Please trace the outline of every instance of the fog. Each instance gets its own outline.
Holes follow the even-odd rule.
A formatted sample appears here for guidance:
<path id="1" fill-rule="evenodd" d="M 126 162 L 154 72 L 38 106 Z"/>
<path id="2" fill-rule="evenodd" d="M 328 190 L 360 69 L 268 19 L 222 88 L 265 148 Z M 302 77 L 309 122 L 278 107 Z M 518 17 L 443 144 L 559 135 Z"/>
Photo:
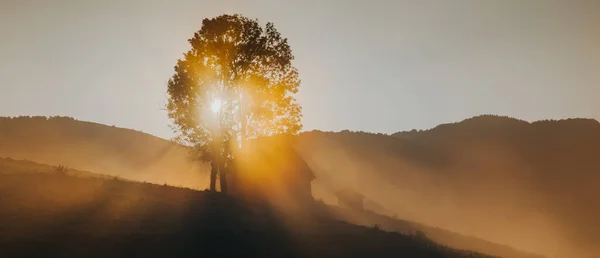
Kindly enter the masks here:
<path id="1" fill-rule="evenodd" d="M 518 136 L 515 141 L 497 136 L 467 138 L 473 134 L 463 128 L 445 136 L 437 131 L 412 133 L 395 137 L 389 135 L 345 132 L 333 133 L 305 132 L 295 138 L 294 147 L 317 177 L 312 183 L 312 193 L 315 198 L 331 205 L 337 205 L 336 191 L 347 187 L 365 195 L 365 208 L 384 215 L 441 228 L 550 257 L 591 257 L 600 253 L 600 221 L 596 217 L 600 214 L 599 191 L 596 185 L 600 181 L 599 166 L 595 156 L 600 150 L 600 135 L 597 122 L 582 121 L 585 127 L 576 129 L 577 133 L 545 129 L 546 137 L 536 129 L 539 124 L 517 123 L 519 129 L 534 127 L 533 132 Z M 0 157 L 29 160 L 44 164 L 65 166 L 139 181 L 201 189 L 208 188 L 209 166 L 191 158 L 189 149 L 159 138 L 139 132 L 63 118 L 31 118 L 11 121 L 0 126 Z M 428 236 L 447 245 L 459 241 L 439 231 L 431 230 Z M 399 228 L 391 219 L 381 226 L 392 230 Z M 374 222 L 354 215 L 355 222 L 367 224 Z M 439 130 L 453 132 L 452 128 L 446 126 Z M 568 125 L 560 124 L 559 128 L 572 127 L 573 121 Z M 499 131 L 513 133 L 499 125 Z"/>
<path id="2" fill-rule="evenodd" d="M 524 251 L 541 254 L 551 257 L 588 257 L 598 251 L 598 246 L 589 230 L 598 226 L 582 224 L 593 222 L 593 207 L 579 207 L 571 212 L 583 211 L 575 216 L 585 219 L 576 224 L 561 217 L 557 210 L 575 208 L 566 199 L 557 198 L 568 193 L 551 191 L 548 187 L 533 183 L 536 179 L 529 162 L 512 151 L 496 144 L 482 142 L 477 145 L 468 146 L 452 154 L 458 158 L 442 166 L 420 164 L 414 160 L 374 148 L 372 144 L 365 144 L 361 150 L 351 149 L 328 137 L 320 135 L 309 141 L 305 138 L 297 143 L 297 148 L 318 177 L 313 184 L 313 195 L 327 203 L 337 204 L 333 192 L 342 188 L 351 188 L 365 195 L 366 199 L 379 203 L 397 217 L 446 229 L 468 236 L 474 236 L 500 244 L 508 245 Z"/>
<path id="3" fill-rule="evenodd" d="M 23 159 L 50 165 L 62 165 L 73 168 L 145 182 L 182 186 L 195 189 L 205 189 L 208 185 L 208 165 L 192 159 L 188 149 L 160 138 L 136 131 L 86 122 L 77 121 L 70 118 L 58 117 L 52 118 L 40 117 L 0 118 L 0 157 L 8 157 L 19 160 Z"/>

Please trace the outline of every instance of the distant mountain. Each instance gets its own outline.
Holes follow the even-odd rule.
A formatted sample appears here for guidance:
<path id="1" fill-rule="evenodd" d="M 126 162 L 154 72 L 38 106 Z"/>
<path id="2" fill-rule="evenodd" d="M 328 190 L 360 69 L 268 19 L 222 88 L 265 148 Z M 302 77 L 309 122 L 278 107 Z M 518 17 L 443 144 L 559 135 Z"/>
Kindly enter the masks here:
<path id="1" fill-rule="evenodd" d="M 444 124 L 428 130 L 400 132 L 390 135 L 344 131 L 335 133 L 315 131 L 301 134 L 295 144 L 317 175 L 316 195 L 328 202 L 336 202 L 331 193 L 335 189 L 351 187 L 396 213 L 400 217 L 510 245 L 528 251 L 563 257 L 600 254 L 600 220 L 596 219 L 600 211 L 600 188 L 597 187 L 600 181 L 600 123 L 591 119 L 575 119 L 529 122 L 507 117 L 484 115 L 451 124 Z"/>
<path id="2" fill-rule="evenodd" d="M 166 183 L 194 188 L 205 188 L 208 180 L 208 169 L 204 164 L 191 160 L 186 148 L 157 137 L 142 132 L 94 123 L 81 121 L 66 117 L 0 117 L 0 157 L 9 157 L 15 159 L 23 159 L 51 165 L 61 165 L 125 178 L 162 184 Z"/>
<path id="3" fill-rule="evenodd" d="M 575 246 L 584 250 L 592 250 L 596 254 L 600 253 L 600 221 L 597 216 L 600 212 L 600 154 L 600 123 L 592 119 L 547 120 L 530 123 L 512 118 L 487 115 L 465 120 L 459 123 L 444 125 L 418 133 L 398 133 L 394 136 L 430 149 L 438 150 L 453 163 L 444 168 L 455 172 L 450 178 L 457 180 L 458 192 L 464 202 L 471 202 L 483 205 L 492 201 L 495 206 L 495 213 L 523 218 L 529 212 L 540 221 L 543 216 L 546 223 L 542 227 L 552 227 Z M 510 215 L 504 212 L 512 206 L 509 202 L 517 202 L 523 205 L 511 207 L 515 209 Z"/>

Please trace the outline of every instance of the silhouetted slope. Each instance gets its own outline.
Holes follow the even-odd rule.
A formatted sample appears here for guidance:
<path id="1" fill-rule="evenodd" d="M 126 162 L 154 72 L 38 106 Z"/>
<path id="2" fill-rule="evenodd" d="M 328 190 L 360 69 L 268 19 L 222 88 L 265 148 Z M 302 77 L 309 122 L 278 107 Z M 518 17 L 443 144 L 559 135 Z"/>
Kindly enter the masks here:
<path id="1" fill-rule="evenodd" d="M 587 119 L 529 122 L 511 118 L 486 115 L 472 118 L 457 123 L 441 125 L 429 130 L 401 132 L 391 135 L 344 131 L 336 133 L 315 131 L 302 133 L 295 139 L 295 147 L 318 177 L 313 185 L 313 195 L 330 203 L 336 203 L 332 193 L 341 188 L 353 188 L 401 218 L 419 222 L 531 251 L 560 256 L 576 256 L 600 253 L 600 221 L 596 217 L 600 212 L 600 188 L 595 187 L 600 180 L 600 127 L 597 121 Z M 56 165 L 61 164 L 93 172 L 106 173 L 130 179 L 190 187 L 207 188 L 208 170 L 206 166 L 190 160 L 186 149 L 145 133 L 66 118 L 22 117 L 18 118 L 0 118 L 0 157 L 9 157 Z"/>
<path id="2" fill-rule="evenodd" d="M 404 235 L 339 222 L 319 213 L 312 217 L 290 218 L 285 214 L 258 203 L 244 203 L 222 195 L 167 186 L 91 178 L 84 178 L 38 173 L 0 174 L 0 226 L 0 257 L 424 257 L 485 257 L 469 251 L 458 251 L 440 246 L 424 238 Z"/>
<path id="3" fill-rule="evenodd" d="M 500 194 L 513 195 L 522 201 L 524 205 L 542 214 L 570 241 L 579 248 L 593 250 L 600 254 L 600 220 L 596 219 L 600 211 L 600 190 L 597 186 L 600 181 L 600 123 L 592 119 L 547 120 L 530 123 L 512 118 L 487 115 L 465 120 L 459 123 L 442 125 L 432 129 L 416 133 L 398 133 L 393 135 L 429 149 L 440 150 L 453 164 L 446 169 L 461 173 L 458 185 L 462 190 L 461 196 L 474 195 L 479 197 L 470 199 L 482 204 L 495 199 L 498 203 L 502 203 Z M 478 186 L 487 186 L 486 192 L 479 191 Z M 507 187 L 487 187 L 504 183 Z"/>
<path id="4" fill-rule="evenodd" d="M 357 212 L 345 209 L 335 207 L 331 207 L 332 211 L 335 217 L 355 224 L 368 226 L 373 225 L 378 225 L 382 230 L 398 232 L 405 234 L 414 234 L 420 231 L 433 241 L 456 248 L 476 251 L 478 252 L 491 254 L 502 257 L 521 258 L 542 258 L 545 256 L 532 254 L 517 250 L 508 246 L 501 245 L 487 241 L 474 237 L 465 236 L 446 230 L 414 222 L 386 216 L 375 213 L 367 210 L 363 212 Z"/>
<path id="5" fill-rule="evenodd" d="M 369 216 L 359 212 L 341 212 L 342 217 L 350 222 L 366 225 L 379 224 L 384 228 L 401 232 L 408 232 L 419 230 L 426 232 L 429 237 L 449 246 L 476 250 L 504 257 L 539 257 L 509 247 L 475 238 L 483 236 L 466 231 L 461 232 L 473 236 L 469 237 L 442 229 L 447 228 L 460 232 L 465 224 L 482 231 L 495 230 L 487 223 L 481 223 L 485 218 L 479 220 L 463 217 L 453 209 L 447 209 L 446 201 L 457 194 L 445 196 L 448 192 L 448 186 L 453 181 L 448 181 L 449 175 L 444 176 L 443 168 L 452 164 L 452 159 L 439 149 L 429 149 L 403 139 L 396 139 L 388 135 L 359 132 L 347 132 L 333 133 L 314 131 L 301 134 L 296 141 L 296 147 L 318 177 L 313 185 L 313 193 L 316 198 L 322 199 L 331 204 L 338 204 L 332 194 L 337 189 L 351 187 L 367 195 L 366 209 L 372 209 L 369 198 L 382 204 L 387 210 L 377 209 L 373 210 L 389 216 L 390 209 L 400 218 L 421 222 L 417 223 L 407 221 L 403 226 L 398 226 L 397 220 L 385 217 Z M 462 203 L 462 207 L 470 207 L 476 210 L 476 206 Z M 518 228 L 512 227 L 508 229 L 517 232 Z M 419 223 L 424 223 L 438 227 L 427 226 Z M 477 208 L 485 209 L 484 205 Z M 480 216 L 487 216 L 483 212 Z M 458 225 L 459 221 L 464 224 Z"/>
<path id="6" fill-rule="evenodd" d="M 468 119 L 457 123 L 441 125 L 429 130 L 404 132 L 389 135 L 344 131 L 337 133 L 315 131 L 300 134 L 295 146 L 317 175 L 315 194 L 329 203 L 336 202 L 329 192 L 341 188 L 353 188 L 396 213 L 399 217 L 428 224 L 535 252 L 568 257 L 600 253 L 600 221 L 596 218 L 600 211 L 600 189 L 596 186 L 600 180 L 600 125 L 596 120 L 586 119 L 528 122 L 506 117 L 486 115 Z"/>
<path id="7" fill-rule="evenodd" d="M 399 232 L 403 234 L 413 235 L 417 230 L 424 232 L 434 240 L 456 248 L 468 250 L 473 249 L 483 253 L 487 252 L 505 257 L 535 257 L 524 254 L 507 247 L 500 246 L 471 237 L 467 237 L 448 231 L 404 220 L 394 219 L 373 213 L 368 211 L 363 213 L 357 214 L 350 211 L 331 206 L 325 208 L 325 212 L 329 217 L 356 224 L 368 226 L 379 225 L 382 229 Z M 86 180 L 91 178 L 100 179 L 109 179 L 101 181 L 101 185 L 112 182 L 122 182 L 114 177 L 69 168 L 66 173 L 56 173 L 55 169 L 56 167 L 24 160 L 16 160 L 8 158 L 2 158 L 0 161 L 0 179 L 5 178 L 11 178 L 6 176 L 11 174 L 21 181 L 16 183 L 22 184 L 17 187 L 7 188 L 11 181 L 6 179 L 5 184 L 0 183 L 0 190 L 6 190 L 0 194 L 7 193 L 14 196 L 15 189 L 22 189 L 22 191 L 15 191 L 19 194 L 27 195 L 29 191 L 55 191 L 55 190 L 44 188 L 40 188 L 38 182 L 28 180 L 28 178 L 32 178 L 41 180 L 43 175 L 56 176 L 60 180 L 70 177 L 64 177 L 67 175 L 83 178 L 85 180 L 79 182 L 91 182 Z M 59 193 L 71 196 L 76 199 L 80 196 L 86 196 L 71 189 L 80 189 L 79 187 L 70 188 L 66 188 Z M 489 246 L 485 248 L 480 248 L 482 243 Z M 60 204 L 56 209 L 64 209 Z M 49 203 L 57 204 L 58 203 L 54 200 Z M 107 190 L 115 190 L 108 186 Z M 132 191 L 138 194 L 142 194 L 138 191 Z M 28 190 L 29 186 L 34 190 Z M 17 177 L 22 174 L 24 177 Z M 39 203 L 32 206 L 39 206 Z M 131 185 L 140 185 L 135 183 Z M 132 192 L 128 190 L 127 193 Z M 372 205 L 367 207 L 376 206 Z"/>
<path id="8" fill-rule="evenodd" d="M 46 164 L 55 165 L 60 164 L 85 170 L 138 180 L 197 188 L 205 187 L 208 177 L 206 166 L 189 158 L 187 149 L 160 138 L 142 132 L 94 123 L 81 121 L 66 117 L 18 117 L 12 118 L 0 117 L 0 157 L 10 157 L 16 159 L 25 159 Z"/>
<path id="9" fill-rule="evenodd" d="M 114 178 L 116 177 L 91 172 L 78 170 L 73 168 L 63 167 L 64 170 L 60 170 L 57 168 L 62 166 L 52 166 L 38 163 L 26 160 L 15 160 L 11 158 L 0 158 L 0 172 L 7 174 L 32 173 L 40 173 L 55 174 L 68 175 L 78 177 L 88 177 L 105 179 Z"/>

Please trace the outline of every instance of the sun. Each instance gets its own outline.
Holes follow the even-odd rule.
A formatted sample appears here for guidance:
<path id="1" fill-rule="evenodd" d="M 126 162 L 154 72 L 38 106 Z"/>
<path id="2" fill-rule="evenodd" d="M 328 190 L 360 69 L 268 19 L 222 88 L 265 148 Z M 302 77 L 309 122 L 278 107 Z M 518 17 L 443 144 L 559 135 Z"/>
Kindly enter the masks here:
<path id="1" fill-rule="evenodd" d="M 221 106 L 222 104 L 220 99 L 214 99 L 211 104 L 211 109 L 214 113 L 218 113 L 221 109 Z"/>

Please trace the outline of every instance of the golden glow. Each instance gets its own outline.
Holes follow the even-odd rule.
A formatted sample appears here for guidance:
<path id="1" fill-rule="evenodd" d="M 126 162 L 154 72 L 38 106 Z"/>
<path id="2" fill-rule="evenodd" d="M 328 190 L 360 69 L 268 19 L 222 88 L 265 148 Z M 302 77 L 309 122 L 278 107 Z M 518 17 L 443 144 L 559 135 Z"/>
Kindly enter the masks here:
<path id="1" fill-rule="evenodd" d="M 218 113 L 221 109 L 222 104 L 220 99 L 214 99 L 212 103 L 211 104 L 211 109 L 214 113 Z"/>

